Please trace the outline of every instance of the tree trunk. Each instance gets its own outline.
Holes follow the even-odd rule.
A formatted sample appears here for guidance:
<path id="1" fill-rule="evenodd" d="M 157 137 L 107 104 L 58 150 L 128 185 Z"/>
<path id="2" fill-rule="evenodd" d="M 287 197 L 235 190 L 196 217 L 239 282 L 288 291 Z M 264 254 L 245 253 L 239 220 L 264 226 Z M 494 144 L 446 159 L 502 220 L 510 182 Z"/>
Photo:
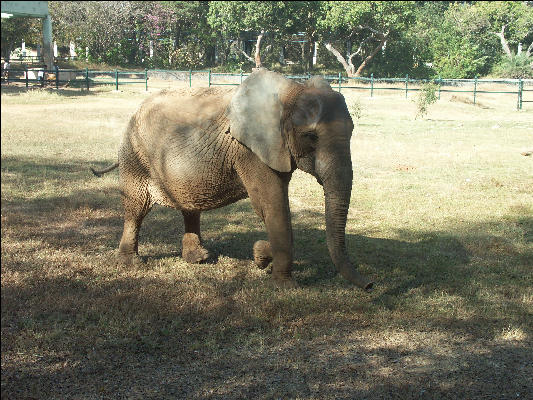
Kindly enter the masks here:
<path id="1" fill-rule="evenodd" d="M 240 49 L 241 54 L 249 61 L 252 62 L 254 62 L 254 58 L 253 58 L 246 53 L 243 49 Z"/>
<path id="2" fill-rule="evenodd" d="M 370 63 L 373 58 L 383 47 L 386 44 L 388 35 L 386 34 L 380 42 L 374 49 L 370 55 L 365 58 L 356 71 L 354 75 L 354 76 L 358 77 L 361 73 L 364 68 Z"/>
<path id="3" fill-rule="evenodd" d="M 260 48 L 262 40 L 266 31 L 262 30 L 257 39 L 255 51 L 255 55 L 254 60 L 255 60 L 256 68 L 260 68 L 262 67 L 262 63 L 260 53 Z"/>
<path id="4" fill-rule="evenodd" d="M 334 48 L 331 44 L 331 43 L 326 42 L 325 45 L 326 49 L 332 53 L 343 66 L 348 76 L 353 76 L 353 65 L 349 65 L 339 51 Z"/>
<path id="5" fill-rule="evenodd" d="M 494 34 L 500 38 L 500 43 L 501 41 L 502 48 L 505 54 L 510 58 L 512 57 L 512 54 L 507 42 L 504 36 L 504 32 L 506 27 L 506 25 L 503 25 L 500 32 L 495 32 Z"/>

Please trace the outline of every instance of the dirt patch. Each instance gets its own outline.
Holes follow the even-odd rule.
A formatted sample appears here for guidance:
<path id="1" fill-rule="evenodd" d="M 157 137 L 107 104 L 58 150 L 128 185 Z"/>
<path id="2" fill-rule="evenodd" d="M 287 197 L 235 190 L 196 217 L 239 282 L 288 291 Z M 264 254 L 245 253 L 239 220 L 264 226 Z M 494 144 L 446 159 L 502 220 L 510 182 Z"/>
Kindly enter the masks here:
<path id="1" fill-rule="evenodd" d="M 476 106 L 483 109 L 490 109 L 492 108 L 479 102 L 477 99 L 475 104 L 473 100 L 474 99 L 469 98 L 465 96 L 457 95 L 453 95 L 449 98 L 451 102 L 458 102 L 462 103 Z"/>

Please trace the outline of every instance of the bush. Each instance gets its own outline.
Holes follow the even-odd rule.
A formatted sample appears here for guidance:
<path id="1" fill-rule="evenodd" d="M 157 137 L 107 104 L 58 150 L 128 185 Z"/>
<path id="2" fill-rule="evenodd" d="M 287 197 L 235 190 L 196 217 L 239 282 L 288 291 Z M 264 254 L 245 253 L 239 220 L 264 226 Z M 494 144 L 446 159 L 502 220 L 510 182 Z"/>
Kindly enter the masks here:
<path id="1" fill-rule="evenodd" d="M 533 57 L 527 57 L 525 53 L 519 55 L 515 55 L 511 57 L 503 57 L 501 61 L 493 68 L 492 74 L 497 77 L 505 78 L 522 79 L 529 79 L 533 78 Z"/>
<path id="2" fill-rule="evenodd" d="M 428 107 L 432 104 L 436 102 L 437 98 L 436 91 L 439 87 L 434 83 L 430 82 L 423 85 L 417 95 L 414 101 L 415 101 L 417 108 L 417 113 L 415 119 L 419 117 L 419 116 L 423 118 L 428 112 Z"/>
<path id="3" fill-rule="evenodd" d="M 363 112 L 363 107 L 359 99 L 355 99 L 357 100 L 352 101 L 350 105 L 349 106 L 349 111 L 352 117 L 357 121 L 363 116 L 364 110 Z"/>

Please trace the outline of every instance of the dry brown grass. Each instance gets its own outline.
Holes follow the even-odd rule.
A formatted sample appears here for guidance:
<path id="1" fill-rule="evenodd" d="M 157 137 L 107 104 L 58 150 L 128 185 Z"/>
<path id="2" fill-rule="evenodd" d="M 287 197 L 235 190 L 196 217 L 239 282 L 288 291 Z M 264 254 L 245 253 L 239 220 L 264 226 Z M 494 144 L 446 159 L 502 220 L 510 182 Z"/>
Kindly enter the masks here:
<path id="1" fill-rule="evenodd" d="M 205 245 L 213 256 L 206 265 L 187 265 L 180 259 L 181 216 L 174 210 L 157 208 L 144 220 L 139 251 L 147 263 L 134 268 L 117 267 L 113 261 L 121 230 L 121 213 L 116 173 L 97 180 L 88 169 L 114 162 L 120 135 L 133 111 L 147 94 L 133 86 L 119 93 L 104 89 L 87 93 L 72 90 L 23 92 L 2 91 L 2 345 L 2 399 L 89 399 L 236 398 L 353 399 L 528 398 L 533 386 L 533 205 L 533 159 L 519 154 L 532 145 L 533 114 L 481 99 L 492 108 L 485 109 L 443 98 L 431 107 L 425 120 L 414 120 L 416 105 L 396 94 L 368 97 L 367 93 L 345 91 L 348 103 L 359 100 L 363 110 L 352 143 L 355 178 L 346 240 L 362 271 L 377 279 L 376 291 L 367 295 L 334 274 L 325 246 L 322 190 L 312 177 L 296 171 L 290 189 L 295 237 L 295 277 L 302 288 L 280 292 L 271 286 L 269 276 L 251 265 L 252 243 L 267 236 L 247 200 L 203 215 Z"/>

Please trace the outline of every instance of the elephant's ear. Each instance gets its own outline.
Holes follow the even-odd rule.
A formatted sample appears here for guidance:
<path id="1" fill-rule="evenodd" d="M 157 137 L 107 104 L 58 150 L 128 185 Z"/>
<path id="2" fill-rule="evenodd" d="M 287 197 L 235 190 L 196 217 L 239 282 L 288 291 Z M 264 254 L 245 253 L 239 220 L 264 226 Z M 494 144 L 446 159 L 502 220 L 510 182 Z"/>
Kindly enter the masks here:
<path id="1" fill-rule="evenodd" d="M 229 115 L 231 125 L 230 134 L 247 147 L 272 169 L 282 172 L 289 172 L 291 168 L 290 154 L 282 134 L 281 124 L 283 109 L 281 97 L 292 84 L 289 80 L 278 74 L 267 70 L 261 70 L 252 73 L 240 86 L 231 100 Z"/>
<path id="2" fill-rule="evenodd" d="M 318 76 L 314 76 L 306 82 L 306 86 L 310 88 L 314 88 L 328 90 L 332 90 L 332 89 L 328 81 L 323 78 Z"/>

